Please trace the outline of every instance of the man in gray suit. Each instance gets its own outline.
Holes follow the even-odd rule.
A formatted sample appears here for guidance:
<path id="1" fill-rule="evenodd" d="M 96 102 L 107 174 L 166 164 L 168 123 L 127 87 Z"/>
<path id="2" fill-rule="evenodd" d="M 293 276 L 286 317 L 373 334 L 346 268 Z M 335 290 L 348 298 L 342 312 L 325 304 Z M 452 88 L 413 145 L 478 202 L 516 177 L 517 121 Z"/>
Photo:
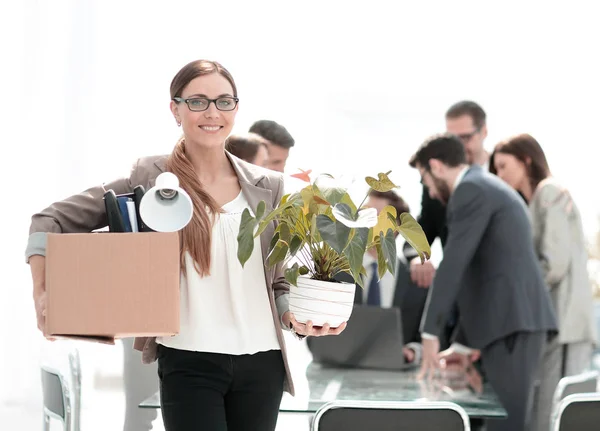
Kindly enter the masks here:
<path id="1" fill-rule="evenodd" d="M 458 303 L 460 319 L 454 344 L 443 355 L 447 358 L 464 355 L 463 364 L 473 348 L 480 350 L 482 363 L 486 376 L 508 413 L 508 419 L 501 421 L 491 421 L 487 426 L 488 431 L 505 430 L 515 431 L 526 430 L 530 414 L 534 379 L 547 339 L 557 333 L 557 325 L 548 294 L 532 244 L 532 234 L 527 210 L 520 196 L 503 182 L 477 166 L 468 166 L 464 147 L 457 137 L 446 134 L 436 136 L 426 141 L 411 159 L 410 165 L 419 170 L 423 184 L 427 186 L 431 197 L 447 204 L 448 237 L 444 251 L 444 256 L 431 286 L 421 327 L 423 342 L 422 376 L 433 371 L 439 366 L 439 338 L 453 303 Z"/>

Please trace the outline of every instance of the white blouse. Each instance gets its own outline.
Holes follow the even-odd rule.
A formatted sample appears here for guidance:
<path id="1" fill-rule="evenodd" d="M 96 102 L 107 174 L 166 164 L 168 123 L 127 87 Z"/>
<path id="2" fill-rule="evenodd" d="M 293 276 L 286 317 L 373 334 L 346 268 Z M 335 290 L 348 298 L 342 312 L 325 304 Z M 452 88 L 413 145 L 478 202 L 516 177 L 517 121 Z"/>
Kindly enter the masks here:
<path id="1" fill-rule="evenodd" d="M 260 238 L 256 237 L 253 253 L 242 269 L 237 257 L 238 246 L 237 239 L 242 212 L 249 204 L 241 192 L 234 200 L 223 206 L 224 213 L 220 214 L 214 223 L 212 234 L 210 275 L 201 278 L 195 270 L 191 256 L 186 251 L 185 262 L 187 277 L 181 274 L 180 289 L 180 333 L 174 336 L 157 338 L 157 342 L 166 346 L 183 350 L 229 354 L 252 354 L 263 351 L 280 349 L 270 307 L 262 258 Z"/>

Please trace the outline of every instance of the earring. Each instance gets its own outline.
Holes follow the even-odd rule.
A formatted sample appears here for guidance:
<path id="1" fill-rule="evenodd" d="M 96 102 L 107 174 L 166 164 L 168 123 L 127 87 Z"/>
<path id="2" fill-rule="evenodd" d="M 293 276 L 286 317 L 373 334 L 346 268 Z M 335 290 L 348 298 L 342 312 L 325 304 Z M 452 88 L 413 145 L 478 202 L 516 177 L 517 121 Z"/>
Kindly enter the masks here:
<path id="1" fill-rule="evenodd" d="M 177 126 L 180 127 L 181 125 L 181 123 L 178 119 L 177 121 Z"/>

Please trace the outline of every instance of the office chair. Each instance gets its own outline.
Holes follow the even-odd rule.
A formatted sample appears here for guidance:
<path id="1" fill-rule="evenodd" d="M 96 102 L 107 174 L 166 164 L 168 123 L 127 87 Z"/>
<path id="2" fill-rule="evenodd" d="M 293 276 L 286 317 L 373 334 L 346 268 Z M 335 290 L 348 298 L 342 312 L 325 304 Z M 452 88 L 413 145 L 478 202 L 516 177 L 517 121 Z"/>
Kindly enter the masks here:
<path id="1" fill-rule="evenodd" d="M 554 393 L 553 401 L 555 406 L 556 405 L 567 396 L 578 393 L 591 393 L 597 391 L 599 372 L 594 370 L 585 372 L 572 376 L 565 377 L 560 380 Z"/>
<path id="2" fill-rule="evenodd" d="M 60 371 L 45 365 L 41 365 L 41 374 L 43 398 L 43 403 L 44 431 L 50 431 L 50 419 L 56 419 L 62 423 L 64 431 L 80 431 L 81 385 L 81 379 L 80 360 L 78 351 L 75 348 L 69 355 L 69 363 L 71 382 L 70 386 Z"/>
<path id="3" fill-rule="evenodd" d="M 597 430 L 600 423 L 600 393 L 579 393 L 566 396 L 559 404 L 557 409 L 557 413 L 553 420 L 552 431 L 570 431 L 574 430 L 581 431 L 593 431 Z"/>
<path id="4" fill-rule="evenodd" d="M 312 426 L 312 431 L 335 431 L 339 430 L 350 431 L 398 431 L 419 430 L 470 431 L 469 418 L 463 408 L 454 403 L 448 402 L 420 402 L 416 401 L 402 402 L 343 401 L 333 401 L 323 406 L 317 411 Z"/>

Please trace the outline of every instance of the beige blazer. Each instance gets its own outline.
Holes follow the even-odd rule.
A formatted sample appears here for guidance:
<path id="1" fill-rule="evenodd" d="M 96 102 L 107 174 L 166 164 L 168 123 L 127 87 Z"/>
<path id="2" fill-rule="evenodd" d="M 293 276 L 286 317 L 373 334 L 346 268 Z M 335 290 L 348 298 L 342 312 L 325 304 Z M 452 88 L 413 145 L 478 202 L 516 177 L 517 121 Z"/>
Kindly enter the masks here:
<path id="1" fill-rule="evenodd" d="M 29 239 L 26 252 L 26 258 L 36 254 L 45 255 L 46 241 L 46 233 L 85 233 L 107 226 L 107 218 L 103 201 L 103 196 L 106 190 L 113 189 L 116 194 L 130 193 L 138 185 L 143 185 L 146 190 L 153 186 L 158 175 L 165 171 L 165 163 L 168 157 L 163 155 L 140 158 L 134 166 L 129 177 L 119 179 L 103 185 L 94 187 L 54 204 L 32 217 Z M 283 195 L 283 175 L 248 163 L 228 153 L 226 153 L 238 177 L 242 192 L 250 205 L 254 210 L 262 199 L 266 202 L 266 212 L 275 207 Z M 283 389 L 294 396 L 294 390 L 289 367 L 283 333 L 282 316 L 289 307 L 289 284 L 284 278 L 282 265 L 270 269 L 265 263 L 265 275 L 273 321 L 277 329 L 277 336 L 285 365 L 286 375 Z M 137 337 L 133 348 L 142 351 L 142 361 L 147 364 L 156 360 L 157 345 L 154 338 Z M 272 222 L 260 236 L 263 262 L 266 262 L 268 246 L 276 225 Z"/>
<path id="2" fill-rule="evenodd" d="M 540 183 L 534 192 L 530 204 L 534 242 L 543 272 L 555 309 L 559 325 L 559 342 L 564 343 L 587 342 L 596 343 L 596 334 L 593 305 L 593 294 L 587 270 L 588 256 L 585 245 L 585 239 L 580 214 L 569 193 L 552 178 L 547 178 Z"/>

